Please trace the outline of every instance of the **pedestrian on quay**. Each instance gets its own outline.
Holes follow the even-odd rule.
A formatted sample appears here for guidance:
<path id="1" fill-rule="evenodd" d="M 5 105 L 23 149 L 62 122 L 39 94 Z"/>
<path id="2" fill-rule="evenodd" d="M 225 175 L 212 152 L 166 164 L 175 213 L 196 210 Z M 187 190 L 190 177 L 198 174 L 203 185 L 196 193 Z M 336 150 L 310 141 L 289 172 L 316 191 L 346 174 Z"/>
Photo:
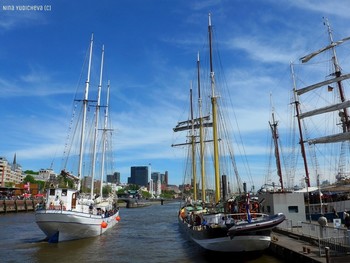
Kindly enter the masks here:
<path id="1" fill-rule="evenodd" d="M 344 224 L 345 226 L 349 231 L 350 227 L 350 217 L 349 212 L 348 214 L 345 210 L 344 215 Z"/>
<path id="2" fill-rule="evenodd" d="M 335 208 L 333 208 L 333 213 L 335 218 L 339 218 L 339 216 Z"/>

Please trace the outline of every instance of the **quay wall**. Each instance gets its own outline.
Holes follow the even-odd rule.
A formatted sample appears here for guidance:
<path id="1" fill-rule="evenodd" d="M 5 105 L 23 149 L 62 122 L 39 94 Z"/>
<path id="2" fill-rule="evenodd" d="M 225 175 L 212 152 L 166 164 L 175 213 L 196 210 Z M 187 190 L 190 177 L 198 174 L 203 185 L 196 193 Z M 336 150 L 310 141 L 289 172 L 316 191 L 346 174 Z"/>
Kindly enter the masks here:
<path id="1" fill-rule="evenodd" d="M 312 263 L 318 262 L 323 263 L 346 263 L 350 262 L 349 232 L 345 229 L 332 226 L 321 226 L 315 222 L 313 223 L 301 222 L 302 227 L 288 229 L 279 226 L 272 230 L 271 241 L 269 249 L 274 255 L 284 260 L 284 262 L 299 263 L 305 262 Z M 311 235 L 315 232 L 320 234 L 318 235 Z M 316 230 L 313 233 L 312 230 Z"/>
<path id="2" fill-rule="evenodd" d="M 269 250 L 276 256 L 281 259 L 285 262 L 292 263 L 298 262 L 317 263 L 325 263 L 327 262 L 326 258 L 318 256 L 313 249 L 313 252 L 308 244 L 303 244 L 301 241 L 300 243 L 289 246 L 280 243 L 278 238 L 275 238 L 277 239 L 270 243 Z M 299 248 L 295 249 L 296 246 L 299 246 Z M 290 243 L 289 241 L 289 245 L 291 245 Z"/>
<path id="3" fill-rule="evenodd" d="M 0 200 L 0 213 L 17 212 L 21 212 L 34 211 L 37 204 L 41 202 L 43 200 L 37 199 L 25 199 L 21 200 Z"/>

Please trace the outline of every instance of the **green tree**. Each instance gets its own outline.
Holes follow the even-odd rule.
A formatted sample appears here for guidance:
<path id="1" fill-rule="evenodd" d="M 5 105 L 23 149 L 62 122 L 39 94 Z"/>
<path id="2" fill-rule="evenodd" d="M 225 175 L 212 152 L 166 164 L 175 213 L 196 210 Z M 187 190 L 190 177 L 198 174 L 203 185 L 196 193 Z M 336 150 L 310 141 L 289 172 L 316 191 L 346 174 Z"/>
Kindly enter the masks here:
<path id="1" fill-rule="evenodd" d="M 146 191 L 142 191 L 142 197 L 146 199 L 151 198 L 151 194 L 150 193 Z"/>
<path id="2" fill-rule="evenodd" d="M 36 184 L 36 181 L 34 177 L 32 175 L 28 174 L 27 174 L 25 178 L 23 179 L 23 183 L 25 183 L 29 182 L 34 184 L 35 182 Z"/>
<path id="3" fill-rule="evenodd" d="M 117 194 L 124 194 L 126 190 L 123 188 L 121 190 L 120 188 L 117 192 Z"/>
<path id="4" fill-rule="evenodd" d="M 161 195 L 160 196 L 161 198 L 170 199 L 174 198 L 175 194 L 175 191 L 171 190 L 163 190 Z"/>
<path id="5" fill-rule="evenodd" d="M 36 172 L 31 170 L 27 170 L 23 172 L 28 175 L 30 174 L 31 175 L 38 175 L 39 173 L 40 172 Z"/>
<path id="6" fill-rule="evenodd" d="M 104 196 L 108 196 L 112 191 L 112 187 L 109 185 L 107 185 L 103 187 L 102 191 L 102 195 Z"/>
<path id="7" fill-rule="evenodd" d="M 124 189 L 127 190 L 139 190 L 140 186 L 135 184 L 131 184 L 129 185 Z"/>
<path id="8" fill-rule="evenodd" d="M 59 187 L 64 188 L 73 188 L 74 186 L 74 180 L 67 177 L 67 175 L 63 173 L 61 173 L 61 174 L 57 176 L 58 184 Z"/>

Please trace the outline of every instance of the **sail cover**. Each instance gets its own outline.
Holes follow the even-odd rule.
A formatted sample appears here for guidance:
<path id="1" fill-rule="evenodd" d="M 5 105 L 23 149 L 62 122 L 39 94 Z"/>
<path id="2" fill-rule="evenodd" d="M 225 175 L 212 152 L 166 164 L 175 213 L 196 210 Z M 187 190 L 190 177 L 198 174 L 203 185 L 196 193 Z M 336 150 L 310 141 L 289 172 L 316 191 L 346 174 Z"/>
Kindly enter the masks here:
<path id="1" fill-rule="evenodd" d="M 321 53 L 338 45 L 343 43 L 344 42 L 348 40 L 350 40 L 350 37 L 347 37 L 335 42 L 333 42 L 329 45 L 314 52 L 299 59 L 303 62 L 301 63 L 305 63 L 307 62 L 312 58 Z"/>
<path id="2" fill-rule="evenodd" d="M 347 101 L 337 104 L 317 109 L 303 113 L 302 112 L 299 116 L 301 119 L 304 118 L 321 114 L 338 110 L 343 109 L 350 107 L 350 100 L 347 100 Z"/>
<path id="3" fill-rule="evenodd" d="M 336 78 L 331 79 L 321 82 L 296 90 L 296 93 L 299 95 L 303 94 L 317 88 L 333 83 L 342 81 L 346 79 L 350 78 L 350 74 L 344 74 L 346 75 L 342 75 Z"/>
<path id="4" fill-rule="evenodd" d="M 350 132 L 344 132 L 346 133 L 341 133 L 333 135 L 317 138 L 308 140 L 308 143 L 311 144 L 331 143 L 341 142 L 343 141 L 350 140 Z"/>

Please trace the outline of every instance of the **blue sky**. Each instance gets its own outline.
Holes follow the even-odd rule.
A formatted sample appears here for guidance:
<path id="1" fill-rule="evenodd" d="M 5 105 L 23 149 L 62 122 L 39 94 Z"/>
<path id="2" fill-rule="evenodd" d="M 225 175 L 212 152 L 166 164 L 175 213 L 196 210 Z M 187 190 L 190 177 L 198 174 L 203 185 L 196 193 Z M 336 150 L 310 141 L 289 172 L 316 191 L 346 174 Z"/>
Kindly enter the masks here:
<path id="1" fill-rule="evenodd" d="M 120 172 L 122 182 L 126 182 L 131 166 L 152 164 L 152 171 L 169 172 L 169 184 L 182 184 L 183 153 L 170 145 L 176 142 L 172 129 L 181 118 L 188 99 L 189 84 L 195 71 L 195 62 L 197 51 L 202 49 L 207 37 L 208 12 L 212 13 L 212 21 L 219 43 L 222 62 L 229 85 L 234 92 L 234 102 L 248 157 L 257 189 L 264 183 L 267 167 L 266 139 L 270 136 L 268 123 L 271 111 L 270 98 L 272 94 L 276 111 L 280 112 L 278 119 L 282 122 L 289 103 L 289 92 L 292 86 L 289 63 L 325 45 L 328 41 L 322 17 L 329 18 L 336 40 L 350 36 L 350 2 L 341 0 L 336 4 L 331 1 L 307 0 L 282 1 L 268 0 L 192 0 L 99 0 L 72 1 L 60 0 L 0 0 L 0 88 L 1 138 L 0 155 L 12 161 L 15 153 L 24 170 L 37 170 L 50 167 L 52 160 L 62 152 L 69 120 L 70 107 L 92 31 L 96 47 L 105 44 L 105 64 L 104 79 L 111 81 L 111 114 L 114 118 L 116 170 Z M 6 5 L 32 5 L 49 6 L 51 10 L 35 11 L 4 10 Z M 56 172 L 61 168 L 53 166 Z"/>

